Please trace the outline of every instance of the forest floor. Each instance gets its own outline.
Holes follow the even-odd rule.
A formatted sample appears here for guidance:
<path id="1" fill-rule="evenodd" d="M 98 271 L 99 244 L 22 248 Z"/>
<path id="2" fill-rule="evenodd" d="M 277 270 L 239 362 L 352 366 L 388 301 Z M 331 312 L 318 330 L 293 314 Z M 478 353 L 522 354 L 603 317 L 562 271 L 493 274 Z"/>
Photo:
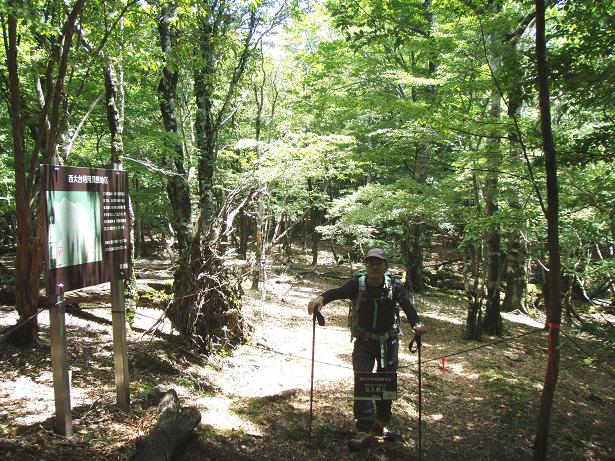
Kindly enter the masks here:
<path id="1" fill-rule="evenodd" d="M 67 438 L 54 434 L 54 402 L 49 338 L 49 323 L 46 311 L 39 316 L 43 346 L 23 351 L 0 343 L 0 460 L 127 460 L 134 451 L 136 440 L 148 432 L 156 420 L 156 407 L 150 404 L 153 388 L 177 390 L 182 406 L 196 406 L 202 414 L 202 423 L 176 453 L 175 460 L 417 460 L 418 404 L 417 355 L 406 350 L 411 337 L 409 324 L 402 339 L 398 377 L 398 399 L 394 402 L 392 427 L 400 434 L 400 441 L 383 443 L 358 454 L 347 451 L 347 440 L 353 436 L 351 345 L 346 325 L 348 302 L 333 302 L 323 310 L 328 324 L 317 328 L 312 439 L 309 434 L 312 323 L 306 312 L 307 300 L 329 288 L 338 286 L 352 274 L 349 267 L 336 266 L 323 251 L 318 267 L 310 267 L 307 255 L 270 267 L 264 303 L 257 292 L 245 291 L 243 313 L 253 330 L 246 343 L 225 354 L 206 358 L 189 351 L 171 331 L 167 321 L 157 335 L 145 334 L 162 313 L 153 309 L 138 309 L 133 328 L 128 335 L 132 411 L 126 412 L 116 409 L 110 307 L 106 305 L 81 306 L 85 311 L 78 316 L 67 314 L 67 330 L 74 436 Z M 547 359 L 547 337 L 540 311 L 531 317 L 521 314 L 504 314 L 505 334 L 502 339 L 485 337 L 482 341 L 467 342 L 460 337 L 465 317 L 465 300 L 461 292 L 432 289 L 414 301 L 428 332 L 424 336 L 422 354 L 422 460 L 530 460 Z M 614 315 L 585 313 L 594 327 L 590 332 L 562 325 L 561 366 L 551 421 L 549 460 L 615 460 Z M 137 271 L 142 278 L 166 279 L 172 275 L 168 261 L 138 260 Z M 16 321 L 14 308 L 3 305 L 0 309 L 0 331 Z"/>

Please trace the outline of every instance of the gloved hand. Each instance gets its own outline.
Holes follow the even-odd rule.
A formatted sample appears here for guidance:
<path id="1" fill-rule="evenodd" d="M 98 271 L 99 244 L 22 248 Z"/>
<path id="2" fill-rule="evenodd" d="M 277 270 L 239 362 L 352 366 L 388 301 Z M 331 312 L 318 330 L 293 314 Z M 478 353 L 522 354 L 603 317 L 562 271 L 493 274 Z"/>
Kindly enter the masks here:
<path id="1" fill-rule="evenodd" d="M 309 302 L 307 307 L 308 315 L 312 316 L 314 312 L 320 312 L 324 302 L 324 298 L 322 296 L 318 296 L 316 297 L 311 299 Z"/>
<path id="2" fill-rule="evenodd" d="M 416 336 L 420 336 L 422 334 L 426 332 L 426 327 L 420 323 L 414 324 L 413 331 Z"/>

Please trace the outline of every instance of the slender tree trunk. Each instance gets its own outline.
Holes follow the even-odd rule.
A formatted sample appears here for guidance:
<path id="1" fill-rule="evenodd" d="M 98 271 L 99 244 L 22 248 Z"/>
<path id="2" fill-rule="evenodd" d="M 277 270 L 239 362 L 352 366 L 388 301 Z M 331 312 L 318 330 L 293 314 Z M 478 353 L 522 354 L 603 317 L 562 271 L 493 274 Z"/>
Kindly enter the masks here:
<path id="1" fill-rule="evenodd" d="M 607 271 L 608 282 L 607 282 L 611 300 L 611 305 L 615 305 L 615 279 L 610 271 Z M 604 261 L 604 256 L 603 258 L 602 252 L 598 243 L 594 246 L 596 247 L 596 251 L 600 261 Z M 612 244 L 610 250 L 611 255 L 614 254 Z"/>
<path id="2" fill-rule="evenodd" d="M 524 300 L 524 296 L 527 282 L 525 271 L 525 266 L 527 258 L 527 254 L 526 245 L 521 232 L 517 230 L 512 232 L 509 236 L 508 241 L 508 248 L 505 279 L 506 285 L 504 298 L 501 309 L 505 312 L 509 312 L 516 309 L 526 311 Z"/>
<path id="3" fill-rule="evenodd" d="M 287 230 L 284 239 L 284 252 L 289 261 L 292 254 L 292 228 L 293 224 L 290 216 L 286 216 L 286 228 Z"/>
<path id="4" fill-rule="evenodd" d="M 499 224 L 493 222 L 485 234 L 485 248 L 487 287 L 486 311 L 483 326 L 485 332 L 490 335 L 502 335 L 503 327 L 500 308 L 500 245 L 501 237 Z M 500 144 L 499 139 L 494 137 L 486 143 L 489 170 L 487 174 L 484 186 L 485 214 L 487 218 L 495 218 L 498 208 L 499 187 L 498 172 L 501 162 Z M 501 97 L 499 91 L 493 90 L 489 115 L 492 122 L 497 124 L 501 111 Z M 501 66 L 501 60 L 495 49 L 489 63 L 494 76 L 498 76 Z M 490 40 L 492 44 L 496 45 L 497 37 L 492 33 Z"/>
<path id="5" fill-rule="evenodd" d="M 424 225 L 412 218 L 406 221 L 405 226 L 405 236 L 402 245 L 404 252 L 404 257 L 406 276 L 404 284 L 406 288 L 420 294 L 424 290 L 423 273 L 424 263 L 423 248 L 425 243 L 424 232 Z M 425 145 L 421 145 L 416 148 L 413 175 L 413 179 L 418 183 L 423 184 L 425 181 L 430 154 L 429 147 Z M 430 74 L 435 71 L 435 67 L 430 63 Z"/>
<path id="6" fill-rule="evenodd" d="M 135 257 L 139 258 L 143 256 L 142 250 L 143 250 L 142 242 L 143 238 L 142 227 L 142 220 L 141 201 L 138 199 L 140 190 L 140 184 L 137 176 L 135 175 L 133 178 L 133 192 L 132 197 L 133 197 L 134 221 L 134 251 Z"/>
<path id="7" fill-rule="evenodd" d="M 31 270 L 30 265 L 32 248 L 30 242 L 30 208 L 26 194 L 25 142 L 18 68 L 17 48 L 17 18 L 9 13 L 8 20 L 8 36 L 9 40 L 6 59 L 9 75 L 10 107 L 12 124 L 13 152 L 15 167 L 16 218 L 17 238 L 17 247 L 15 269 L 16 305 L 19 316 L 19 322 L 25 322 L 12 336 L 11 341 L 16 344 L 23 345 L 32 344 L 37 340 L 38 324 L 36 317 L 30 318 L 37 311 L 31 295 L 33 291 L 29 285 L 28 276 Z M 38 292 L 38 282 L 36 287 Z"/>
<path id="8" fill-rule="evenodd" d="M 548 361 L 538 417 L 536 436 L 534 447 L 534 461 L 545 460 L 547 455 L 550 422 L 553 400 L 559 372 L 560 355 L 559 344 L 559 325 L 561 321 L 562 308 L 561 299 L 561 269 L 558 221 L 559 206 L 558 199 L 558 187 L 556 154 L 551 127 L 547 55 L 545 35 L 545 7 L 544 0 L 535 0 L 536 10 L 536 54 L 537 60 L 539 100 L 541 119 L 541 128 L 545 161 L 547 192 L 547 246 L 549 257 L 548 289 L 549 293 L 548 301 L 546 305 L 547 317 L 547 325 L 549 329 L 548 354 Z"/>
<path id="9" fill-rule="evenodd" d="M 264 203 L 264 198 L 263 194 L 259 194 L 258 200 L 256 224 L 255 243 L 255 261 L 252 276 L 252 289 L 257 290 L 261 281 L 263 279 L 265 248 L 266 241 L 267 239 L 265 234 L 266 222 L 268 218 L 266 215 Z"/>
<path id="10" fill-rule="evenodd" d="M 468 304 L 466 322 L 464 329 L 464 337 L 467 339 L 480 339 L 482 334 L 484 289 L 482 284 L 481 261 L 483 260 L 482 253 L 482 248 L 480 244 L 469 244 L 466 250 L 466 255 L 464 263 L 464 289 Z M 472 174 L 473 182 L 474 200 L 476 209 L 475 213 L 478 218 L 482 215 L 479 194 L 479 189 L 476 171 Z"/>
<path id="11" fill-rule="evenodd" d="M 311 242 L 312 266 L 316 266 L 318 262 L 318 257 L 319 245 L 321 238 L 321 234 L 316 229 L 321 223 L 323 215 L 323 211 L 316 206 L 313 199 L 314 188 L 312 178 L 307 178 L 308 192 L 310 199 L 309 225 L 311 237 Z"/>
<path id="12" fill-rule="evenodd" d="M 316 227 L 319 226 L 322 220 L 323 214 L 322 210 L 315 209 L 311 219 L 313 219 L 312 223 L 311 246 L 312 261 L 311 265 L 315 267 L 318 263 L 318 259 L 319 245 L 322 237 L 321 233 L 316 230 Z"/>
<path id="13" fill-rule="evenodd" d="M 405 257 L 405 272 L 406 270 L 405 287 L 410 290 L 416 293 L 420 293 L 424 290 L 423 275 L 424 262 L 422 244 L 423 228 L 423 224 L 417 223 L 410 221 L 406 221 L 405 228 L 405 237 L 402 245 Z"/>
<path id="14" fill-rule="evenodd" d="M 214 94 L 216 40 L 221 39 L 217 36 L 221 20 L 219 15 L 227 14 L 220 10 L 216 16 L 204 19 L 199 32 L 199 44 L 202 57 L 202 64 L 195 72 L 194 88 L 197 110 L 195 121 L 196 144 L 198 155 L 198 170 L 200 226 L 203 230 L 203 235 L 207 235 L 209 229 L 213 221 L 215 204 L 213 188 L 213 178 L 217 153 L 217 139 L 220 123 L 215 115 L 213 106 L 215 98 Z"/>
<path id="15" fill-rule="evenodd" d="M 225 268 L 219 255 L 219 244 L 220 230 L 215 224 L 216 212 L 214 181 L 219 133 L 224 124 L 235 113 L 231 106 L 246 68 L 248 60 L 254 48 L 253 36 L 258 24 L 257 17 L 258 8 L 251 9 L 248 5 L 225 2 L 204 2 L 198 14 L 197 38 L 198 64 L 194 74 L 194 92 L 196 99 L 195 136 L 198 165 L 199 216 L 190 248 L 181 255 L 174 285 L 174 300 L 168 311 L 168 315 L 174 327 L 185 337 L 194 341 L 203 351 L 225 346 L 243 335 L 243 324 L 240 311 L 241 286 L 235 276 Z M 239 46 L 230 46 L 235 44 L 237 37 L 242 37 Z M 229 66 L 220 69 L 223 62 Z"/>
<path id="16" fill-rule="evenodd" d="M 167 60 L 163 69 L 161 78 L 158 86 L 159 104 L 165 130 L 170 135 L 166 140 L 166 148 L 163 160 L 166 169 L 170 171 L 167 177 L 167 192 L 173 213 L 172 227 L 177 241 L 178 251 L 180 255 L 189 248 L 192 237 L 192 217 L 190 191 L 185 164 L 185 158 L 182 140 L 180 136 L 177 113 L 177 94 L 178 78 L 177 65 L 168 63 L 173 57 L 173 49 L 179 31 L 171 24 L 176 10 L 174 3 L 162 5 L 158 21 L 158 28 L 162 51 Z"/>
<path id="17" fill-rule="evenodd" d="M 217 154 L 217 143 L 218 129 L 215 125 L 211 111 L 213 103 L 213 84 L 211 80 L 212 74 L 205 69 L 201 69 L 196 74 L 194 86 L 197 103 L 196 126 L 196 143 L 199 154 L 198 163 L 199 205 L 201 226 L 205 229 L 209 229 L 213 221 L 215 210 L 215 201 L 213 187 L 213 179 Z"/>
<path id="18" fill-rule="evenodd" d="M 526 312 L 525 299 L 525 294 L 527 283 L 526 273 L 527 251 L 527 246 L 521 230 L 523 223 L 519 223 L 519 228 L 513 230 L 508 237 L 505 279 L 505 293 L 502 305 L 502 311 L 509 312 L 516 309 Z M 519 57 L 514 42 L 507 47 L 508 53 L 505 54 L 504 62 L 507 69 L 517 77 L 513 89 L 509 92 L 508 103 L 508 116 L 513 125 L 521 107 L 522 99 L 521 76 L 517 74 L 518 62 Z M 509 132 L 510 144 L 509 161 L 513 164 L 521 164 L 521 154 L 519 150 L 519 142 L 516 131 L 512 126 Z M 517 216 L 522 216 L 522 206 L 519 200 L 519 193 L 513 185 L 509 193 L 508 205 L 511 209 L 519 212 Z"/>
<path id="19" fill-rule="evenodd" d="M 63 24 L 61 34 L 54 42 L 53 52 L 48 61 L 46 73 L 46 89 L 38 115 L 38 125 L 33 133 L 36 137 L 34 147 L 27 167 L 26 162 L 26 145 L 24 135 L 24 110 L 22 99 L 18 61 L 18 51 L 17 14 L 23 5 L 16 1 L 11 1 L 9 11 L 6 16 L 6 32 L 8 40 L 6 44 L 6 62 L 8 74 L 9 105 L 10 109 L 15 175 L 16 217 L 17 242 L 15 268 L 16 307 L 19 316 L 18 327 L 11 335 L 9 339 L 12 343 L 24 346 L 37 342 L 38 324 L 36 316 L 43 254 L 43 211 L 36 196 L 36 176 L 40 153 L 43 148 L 47 162 L 56 153 L 61 103 L 76 19 L 83 7 L 85 0 L 77 0 Z"/>
<path id="20" fill-rule="evenodd" d="M 409 219 L 405 224 L 405 235 L 402 245 L 406 275 L 404 283 L 405 287 L 417 293 L 424 291 L 423 273 L 424 263 L 423 248 L 427 242 L 424 234 L 425 226 L 421 223 Z M 413 171 L 413 179 L 422 185 L 425 181 L 431 151 L 428 145 L 422 143 L 416 147 Z M 435 23 L 432 0 L 425 0 L 422 5 L 426 20 L 429 25 L 427 36 L 431 38 L 431 33 L 434 29 Z M 434 102 L 436 94 L 436 88 L 429 84 L 423 98 L 430 104 Z M 430 58 L 427 63 L 427 78 L 433 77 L 437 69 L 436 63 Z M 414 75 L 418 75 L 416 54 L 411 52 L 411 71 Z M 414 85 L 411 90 L 411 98 L 415 102 L 420 98 Z"/>
<path id="21" fill-rule="evenodd" d="M 424 241 L 424 225 L 412 219 L 406 221 L 405 228 L 405 236 L 403 244 L 406 276 L 405 281 L 406 288 L 416 293 L 421 293 L 424 289 L 423 275 L 424 261 L 423 251 Z M 425 182 L 430 153 L 427 146 L 421 144 L 416 150 L 413 174 L 413 178 L 416 182 L 421 184 Z"/>
<path id="22" fill-rule="evenodd" d="M 267 237 L 265 231 L 268 215 L 265 210 L 266 193 L 259 193 L 257 197 L 257 211 L 256 224 L 255 247 L 255 260 L 252 277 L 252 290 L 258 289 L 260 281 L 265 282 L 264 272 L 265 270 L 265 253 Z M 262 120 L 262 114 L 264 103 L 264 88 L 266 80 L 266 75 L 264 69 L 264 57 L 262 53 L 262 42 L 261 45 L 261 55 L 260 55 L 262 75 L 262 79 L 259 83 L 253 82 L 253 87 L 254 99 L 256 107 L 255 128 L 255 140 L 257 144 L 257 157 L 260 165 L 262 157 L 262 152 L 260 144 L 261 140 Z M 266 185 L 260 182 L 259 189 L 266 192 Z M 263 284 L 263 294 L 266 288 Z"/>
<path id="23" fill-rule="evenodd" d="M 245 259 L 247 256 L 247 251 L 251 225 L 251 221 L 249 216 L 245 210 L 241 210 L 239 218 L 239 243 L 238 254 L 241 258 Z"/>
<path id="24" fill-rule="evenodd" d="M 124 154 L 123 136 L 124 116 L 124 103 L 123 72 L 119 64 L 117 74 L 115 67 L 112 63 L 108 63 L 104 69 L 107 116 L 109 128 L 111 135 L 111 160 L 113 164 L 121 164 Z M 124 279 L 124 295 L 127 312 L 135 312 L 138 300 L 138 296 L 135 271 L 133 270 L 131 276 Z M 131 260 L 131 266 L 134 267 L 134 253 L 135 249 L 134 238 L 134 212 L 131 201 L 129 196 L 129 209 L 132 229 L 131 234 L 131 253 L 129 256 Z"/>
<path id="25" fill-rule="evenodd" d="M 109 62 L 105 67 L 104 71 L 105 83 L 106 109 L 109 129 L 111 136 L 111 162 L 115 164 L 120 164 L 122 160 L 124 152 L 123 139 L 123 120 L 121 116 L 120 107 L 118 103 L 120 98 L 120 94 L 123 90 L 119 86 L 115 66 Z"/>
<path id="26" fill-rule="evenodd" d="M 466 256 L 464 264 L 464 289 L 468 304 L 466 323 L 464 329 L 464 339 L 480 339 L 482 331 L 483 313 L 483 303 L 484 297 L 482 293 L 480 264 L 481 258 L 481 246 L 472 244 L 466 248 Z"/>

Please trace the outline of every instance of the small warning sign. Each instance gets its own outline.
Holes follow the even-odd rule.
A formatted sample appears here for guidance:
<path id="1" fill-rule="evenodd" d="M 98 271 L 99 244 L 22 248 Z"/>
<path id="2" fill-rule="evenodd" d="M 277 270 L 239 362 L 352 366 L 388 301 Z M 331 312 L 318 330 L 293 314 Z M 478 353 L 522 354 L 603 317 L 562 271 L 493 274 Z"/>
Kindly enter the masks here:
<path id="1" fill-rule="evenodd" d="M 363 372 L 355 372 L 354 395 L 354 400 L 393 400 L 397 399 L 397 372 L 381 372 L 377 373 Z"/>

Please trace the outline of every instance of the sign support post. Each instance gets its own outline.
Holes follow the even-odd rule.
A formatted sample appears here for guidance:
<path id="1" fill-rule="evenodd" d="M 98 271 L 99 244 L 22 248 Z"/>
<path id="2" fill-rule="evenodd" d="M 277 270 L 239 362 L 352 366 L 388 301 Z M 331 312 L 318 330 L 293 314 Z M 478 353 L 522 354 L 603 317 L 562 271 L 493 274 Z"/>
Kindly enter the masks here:
<path id="1" fill-rule="evenodd" d="M 72 436 L 73 434 L 72 414 L 70 396 L 70 381 L 68 368 L 67 351 L 65 320 L 65 310 L 63 284 L 59 284 L 60 293 L 56 298 L 56 303 L 50 308 L 50 332 L 53 378 L 56 416 L 55 417 L 55 426 L 56 432 L 67 437 Z"/>
<path id="2" fill-rule="evenodd" d="M 126 330 L 125 315 L 124 286 L 124 280 L 111 280 L 112 316 L 113 344 L 117 403 L 120 408 L 124 410 L 129 410 L 130 406 L 129 383 Z"/>
<path id="3" fill-rule="evenodd" d="M 114 359 L 117 404 L 120 408 L 126 411 L 130 409 L 129 379 L 127 349 L 126 325 L 125 312 L 124 285 L 124 280 L 122 278 L 111 281 L 112 320 Z M 123 169 L 121 163 L 113 163 L 113 169 L 119 171 Z"/>

